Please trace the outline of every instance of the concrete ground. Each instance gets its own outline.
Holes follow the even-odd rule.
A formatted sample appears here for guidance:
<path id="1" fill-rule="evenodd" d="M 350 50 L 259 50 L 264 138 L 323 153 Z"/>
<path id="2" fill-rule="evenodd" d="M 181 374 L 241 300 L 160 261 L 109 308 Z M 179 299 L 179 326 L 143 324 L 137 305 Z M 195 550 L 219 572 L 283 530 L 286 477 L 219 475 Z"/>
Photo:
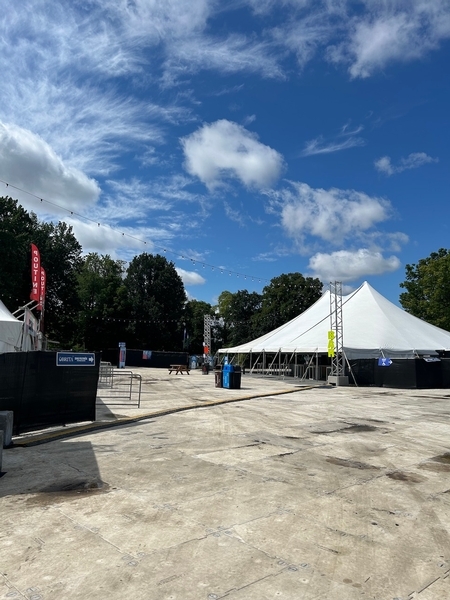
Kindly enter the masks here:
<path id="1" fill-rule="evenodd" d="M 117 405 L 111 390 L 99 389 L 98 422 L 21 436 L 3 455 L 3 471 L 0 482 L 0 599 L 42 600 L 102 599 L 166 600 L 313 600 L 394 599 L 445 600 L 450 597 L 450 391 L 311 386 L 299 387 L 299 381 L 243 377 L 241 390 L 215 389 L 213 374 L 168 375 L 166 370 L 133 369 L 143 375 L 142 407 Z"/>

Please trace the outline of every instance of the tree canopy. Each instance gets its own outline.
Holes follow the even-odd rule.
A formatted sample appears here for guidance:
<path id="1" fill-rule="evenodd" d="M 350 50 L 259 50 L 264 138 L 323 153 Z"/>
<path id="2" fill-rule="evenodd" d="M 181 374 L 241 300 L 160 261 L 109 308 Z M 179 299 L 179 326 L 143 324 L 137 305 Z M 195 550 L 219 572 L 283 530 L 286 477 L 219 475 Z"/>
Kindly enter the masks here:
<path id="1" fill-rule="evenodd" d="M 9 197 L 0 197 L 0 276 L 2 300 L 10 310 L 16 310 L 19 305 L 29 300 L 30 288 L 30 244 L 38 225 L 36 216 L 27 212 L 17 201 Z"/>
<path id="2" fill-rule="evenodd" d="M 450 331 L 450 251 L 442 248 L 427 257 L 419 260 L 417 264 L 406 264 L 406 280 L 399 285 L 405 290 L 400 296 L 400 302 L 403 308 L 411 314 L 445 330 Z"/>
<path id="3" fill-rule="evenodd" d="M 169 261 L 163 256 L 144 253 L 133 258 L 128 267 L 125 281 L 128 297 L 128 302 L 130 313 L 130 323 L 128 331 L 131 347 L 164 350 L 170 350 L 181 345 L 183 333 L 183 313 L 186 296 L 183 283 L 175 268 L 174 263 Z"/>
<path id="4" fill-rule="evenodd" d="M 31 287 L 31 242 L 37 245 L 41 255 L 41 263 L 47 274 L 47 289 L 44 318 L 46 338 L 60 342 L 60 347 L 96 350 L 117 347 L 118 341 L 125 341 L 129 348 L 156 350 L 185 350 L 198 354 L 203 353 L 204 317 L 207 313 L 215 318 L 212 330 L 212 352 L 221 347 L 240 344 L 266 333 L 304 311 L 320 297 L 322 289 L 321 281 L 295 273 L 283 274 L 272 279 L 261 294 L 242 290 L 233 293 L 226 290 L 219 295 L 217 307 L 198 300 L 187 300 L 183 283 L 172 262 L 162 256 L 144 253 L 134 257 L 129 264 L 106 255 L 92 253 L 85 255 L 70 226 L 63 222 L 40 222 L 34 213 L 26 211 L 17 201 L 9 197 L 0 197 L 0 297 L 10 310 L 14 311 L 29 302 Z M 449 269 L 447 251 L 441 250 L 437 256 L 442 261 L 433 273 L 441 282 L 441 296 L 435 304 L 444 305 L 445 269 Z M 415 293 L 416 305 L 411 299 L 416 285 L 414 265 L 410 267 L 406 303 L 410 302 L 410 312 L 417 309 L 419 294 Z M 425 270 L 421 260 L 420 267 L 420 289 L 422 289 Z"/>
<path id="5" fill-rule="evenodd" d="M 283 274 L 270 280 L 270 284 L 263 289 L 261 313 L 261 330 L 269 331 L 287 322 L 303 312 L 313 304 L 321 297 L 323 285 L 321 281 L 317 278 L 305 277 L 300 273 L 294 272 L 295 273 Z"/>
<path id="6" fill-rule="evenodd" d="M 193 299 L 186 302 L 183 320 L 183 324 L 184 328 L 183 332 L 184 346 L 183 344 L 185 350 L 192 354 L 203 354 L 204 330 L 204 315 L 213 315 L 213 310 L 210 303 Z"/>
<path id="7" fill-rule="evenodd" d="M 84 259 L 78 277 L 78 293 L 80 306 L 79 323 L 79 330 L 82 346 L 94 350 L 116 347 L 119 339 L 124 338 L 126 329 L 127 307 L 127 294 L 123 279 L 125 268 L 125 261 L 114 260 L 108 255 L 102 256 L 95 253 L 90 253 Z"/>
<path id="8" fill-rule="evenodd" d="M 221 319 L 219 330 L 223 346 L 235 346 L 265 334 L 292 319 L 308 308 L 319 299 L 322 293 L 322 284 L 319 279 L 304 276 L 299 273 L 289 273 L 273 278 L 268 285 L 264 287 L 262 294 L 243 290 L 233 293 L 224 290 L 219 297 L 218 308 Z"/>
<path id="9" fill-rule="evenodd" d="M 30 269 L 31 243 L 35 243 L 39 248 L 42 266 L 46 269 L 48 283 L 45 307 L 45 328 L 48 337 L 71 345 L 77 334 L 78 297 L 76 288 L 78 272 L 82 262 L 81 257 L 82 248 L 76 239 L 70 226 L 62 222 L 56 224 L 39 222 L 34 213 L 28 213 L 17 201 L 7 197 L 0 197 L 0 280 L 2 288 L 2 298 L 8 308 L 13 311 L 30 301 Z"/>

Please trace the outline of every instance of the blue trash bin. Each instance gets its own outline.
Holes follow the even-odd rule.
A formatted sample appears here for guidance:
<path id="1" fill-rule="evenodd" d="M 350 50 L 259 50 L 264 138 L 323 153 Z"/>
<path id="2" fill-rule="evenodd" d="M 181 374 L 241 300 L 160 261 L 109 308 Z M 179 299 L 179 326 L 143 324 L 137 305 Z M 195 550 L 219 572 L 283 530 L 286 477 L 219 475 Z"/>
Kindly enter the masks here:
<path id="1" fill-rule="evenodd" d="M 231 389 L 231 378 L 230 373 L 234 373 L 234 366 L 229 364 L 227 364 L 223 366 L 222 374 L 223 378 L 223 388 Z"/>

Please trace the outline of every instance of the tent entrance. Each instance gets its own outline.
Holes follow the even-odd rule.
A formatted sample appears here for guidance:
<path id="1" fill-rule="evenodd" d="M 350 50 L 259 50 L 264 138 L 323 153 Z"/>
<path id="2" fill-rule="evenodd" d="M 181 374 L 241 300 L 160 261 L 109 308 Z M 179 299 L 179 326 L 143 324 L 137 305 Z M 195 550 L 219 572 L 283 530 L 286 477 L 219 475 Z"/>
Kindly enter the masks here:
<path id="1" fill-rule="evenodd" d="M 245 361 L 246 367 L 251 374 L 267 377 L 293 378 L 294 379 L 314 381 L 326 381 L 331 369 L 330 362 L 326 354 L 317 352 L 308 354 L 297 352 L 288 353 L 280 351 L 273 353 L 266 353 L 264 351 L 256 355 L 249 354 Z M 233 363 L 239 364 L 234 356 Z"/>

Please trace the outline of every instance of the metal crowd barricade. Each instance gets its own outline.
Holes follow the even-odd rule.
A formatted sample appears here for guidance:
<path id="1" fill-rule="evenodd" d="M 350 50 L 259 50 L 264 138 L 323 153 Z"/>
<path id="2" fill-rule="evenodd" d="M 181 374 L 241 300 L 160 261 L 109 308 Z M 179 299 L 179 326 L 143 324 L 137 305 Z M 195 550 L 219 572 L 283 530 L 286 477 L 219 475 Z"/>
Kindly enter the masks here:
<path id="1" fill-rule="evenodd" d="M 112 387 L 113 383 L 113 368 L 110 362 L 100 361 L 99 377 L 98 386 L 100 388 L 105 388 Z"/>
<path id="2" fill-rule="evenodd" d="M 102 390 L 101 397 L 102 402 L 108 406 L 134 406 L 140 408 L 142 381 L 141 375 L 122 369 L 109 369 L 108 365 L 105 365 L 103 376 L 99 378 L 99 383 L 98 388 Z"/>

